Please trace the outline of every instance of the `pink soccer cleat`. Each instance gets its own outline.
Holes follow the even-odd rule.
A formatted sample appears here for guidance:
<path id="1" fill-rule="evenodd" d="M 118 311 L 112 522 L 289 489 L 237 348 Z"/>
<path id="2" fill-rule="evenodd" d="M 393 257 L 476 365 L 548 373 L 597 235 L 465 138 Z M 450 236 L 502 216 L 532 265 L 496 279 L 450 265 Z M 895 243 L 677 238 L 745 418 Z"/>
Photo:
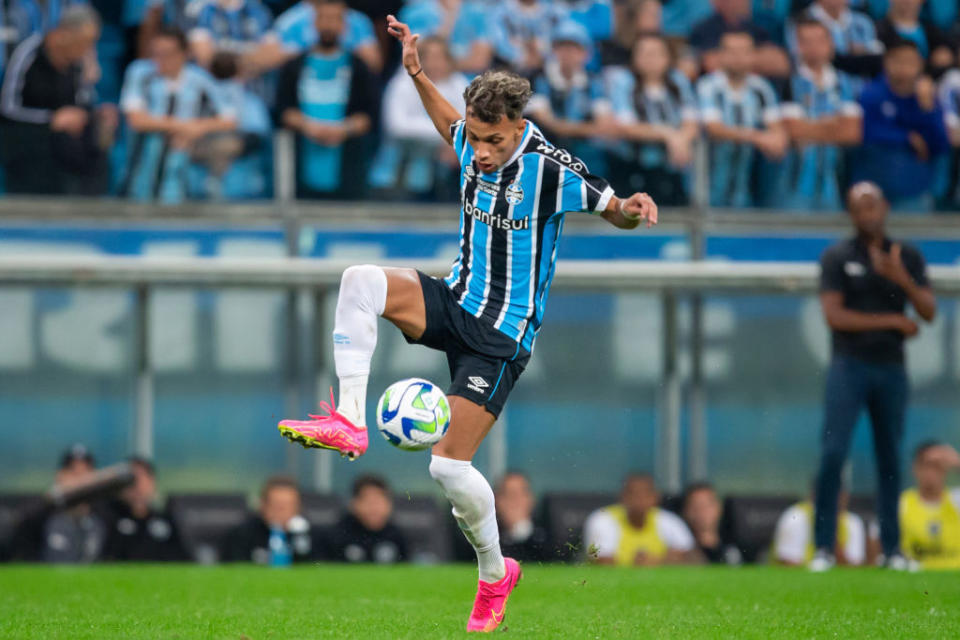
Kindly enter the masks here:
<path id="1" fill-rule="evenodd" d="M 504 619 L 506 604 L 510 594 L 522 577 L 522 571 L 517 561 L 511 558 L 505 558 L 506 576 L 494 583 L 479 581 L 477 594 L 472 612 L 467 624 L 467 632 L 491 632 L 497 629 Z"/>
<path id="2" fill-rule="evenodd" d="M 305 448 L 322 448 L 336 451 L 353 461 L 364 454 L 368 447 L 368 435 L 366 426 L 356 426 L 345 417 L 336 411 L 333 399 L 333 392 L 331 388 L 331 403 L 320 401 L 320 407 L 330 415 L 325 416 L 309 415 L 312 420 L 282 420 L 278 425 L 278 429 L 283 436 L 292 441 L 300 444 Z"/>

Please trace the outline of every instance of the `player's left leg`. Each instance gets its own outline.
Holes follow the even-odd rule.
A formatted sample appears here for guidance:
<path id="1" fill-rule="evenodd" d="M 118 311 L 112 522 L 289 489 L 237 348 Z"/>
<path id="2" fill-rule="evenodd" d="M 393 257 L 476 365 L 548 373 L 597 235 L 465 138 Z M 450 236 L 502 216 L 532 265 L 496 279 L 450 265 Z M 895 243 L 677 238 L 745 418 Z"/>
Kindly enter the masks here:
<path id="1" fill-rule="evenodd" d="M 484 407 L 463 397 L 451 395 L 451 422 L 447 435 L 434 447 L 430 467 L 430 474 L 441 486 L 452 507 L 459 526 L 477 553 L 479 572 L 478 592 L 467 627 L 467 631 L 493 631 L 502 622 L 508 597 L 522 575 L 518 563 L 510 558 L 504 558 L 501 551 L 493 491 L 486 479 L 472 464 L 472 459 L 481 443 L 494 424 L 496 417 Z"/>

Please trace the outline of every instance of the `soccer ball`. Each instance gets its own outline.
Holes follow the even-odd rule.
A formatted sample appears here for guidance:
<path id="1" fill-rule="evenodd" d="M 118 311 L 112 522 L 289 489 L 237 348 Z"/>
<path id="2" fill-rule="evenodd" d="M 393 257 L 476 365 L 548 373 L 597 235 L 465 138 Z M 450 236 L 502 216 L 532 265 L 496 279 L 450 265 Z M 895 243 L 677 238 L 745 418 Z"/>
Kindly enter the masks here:
<path id="1" fill-rule="evenodd" d="M 425 379 L 409 378 L 395 383 L 388 388 L 381 397 L 377 406 L 377 424 L 380 432 L 388 442 L 401 449 L 411 451 L 423 450 L 437 443 L 444 435 L 449 427 L 450 417 L 450 409 L 448 399 L 440 388 Z"/>

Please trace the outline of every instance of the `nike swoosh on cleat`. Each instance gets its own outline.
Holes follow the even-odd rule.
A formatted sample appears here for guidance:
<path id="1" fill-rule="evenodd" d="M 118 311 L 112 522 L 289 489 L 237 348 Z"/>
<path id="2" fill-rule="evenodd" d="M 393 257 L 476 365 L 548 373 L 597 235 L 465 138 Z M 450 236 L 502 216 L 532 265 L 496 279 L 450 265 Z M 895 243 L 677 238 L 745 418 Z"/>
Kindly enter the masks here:
<path id="1" fill-rule="evenodd" d="M 498 625 L 502 622 L 505 610 L 504 606 L 499 613 L 491 609 L 491 613 L 495 621 Z"/>

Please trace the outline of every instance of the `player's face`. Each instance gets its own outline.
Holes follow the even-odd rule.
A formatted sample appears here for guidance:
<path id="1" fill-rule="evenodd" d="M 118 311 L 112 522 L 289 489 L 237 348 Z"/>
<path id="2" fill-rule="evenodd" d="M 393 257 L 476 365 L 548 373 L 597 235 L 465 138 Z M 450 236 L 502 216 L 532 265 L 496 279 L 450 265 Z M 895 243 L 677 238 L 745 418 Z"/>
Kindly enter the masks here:
<path id="1" fill-rule="evenodd" d="M 625 486 L 621 495 L 621 499 L 629 517 L 633 519 L 641 517 L 657 505 L 659 498 L 658 492 L 650 480 L 641 478 L 633 478 Z"/>
<path id="2" fill-rule="evenodd" d="M 708 530 L 717 528 L 721 514 L 721 508 L 716 495 L 711 489 L 701 489 L 692 493 L 688 498 L 684 510 L 684 518 L 697 530 Z"/>
<path id="3" fill-rule="evenodd" d="M 315 5 L 315 26 L 318 36 L 320 46 L 326 48 L 332 48 L 338 45 L 345 26 L 345 12 L 344 5 L 333 3 L 324 3 L 326 4 Z"/>
<path id="4" fill-rule="evenodd" d="M 804 64 L 813 68 L 818 68 L 828 63 L 833 58 L 832 41 L 828 32 L 824 27 L 817 25 L 804 25 L 797 30 L 797 44 L 799 55 Z"/>
<path id="5" fill-rule="evenodd" d="M 895 88 L 908 89 L 918 80 L 923 68 L 923 60 L 917 51 L 908 47 L 903 47 L 888 54 L 884 59 L 884 68 L 890 82 Z"/>
<path id="6" fill-rule="evenodd" d="M 665 77 L 670 66 L 670 55 L 665 42 L 657 38 L 644 38 L 639 40 L 633 50 L 632 61 L 633 69 L 647 80 L 660 80 Z"/>
<path id="7" fill-rule="evenodd" d="M 504 479 L 496 497 L 496 509 L 502 520 L 509 526 L 515 523 L 530 519 L 534 506 L 534 498 L 527 479 L 520 475 L 510 475 Z"/>
<path id="8" fill-rule="evenodd" d="M 923 493 L 928 494 L 941 493 L 946 486 L 946 471 L 942 465 L 936 462 L 934 457 L 929 455 L 929 452 L 926 452 L 913 463 L 913 472 L 917 486 Z"/>
<path id="9" fill-rule="evenodd" d="M 300 496 L 298 491 L 291 487 L 274 487 L 264 496 L 261 508 L 261 514 L 264 521 L 271 527 L 285 527 L 290 520 L 300 512 Z"/>
<path id="10" fill-rule="evenodd" d="M 351 500 L 351 510 L 354 515 L 367 530 L 374 531 L 380 531 L 386 526 L 392 513 L 392 502 L 389 496 L 378 487 L 368 486 L 361 490 L 359 494 Z"/>
<path id="11" fill-rule="evenodd" d="M 525 125 L 525 121 L 522 117 L 515 120 L 509 120 L 504 114 L 497 123 L 487 123 L 473 116 L 472 109 L 468 108 L 465 121 L 466 139 L 474 151 L 474 155 L 478 168 L 484 173 L 492 173 L 508 161 L 518 145 L 522 137 Z"/>
<path id="12" fill-rule="evenodd" d="M 175 38 L 165 37 L 158 37 L 153 39 L 151 46 L 151 58 L 155 64 L 160 75 L 170 77 L 174 77 L 178 75 L 188 59 L 185 51 L 181 49 L 179 43 Z"/>
<path id="13" fill-rule="evenodd" d="M 851 220 L 859 233 L 870 236 L 878 236 L 882 234 L 884 229 L 888 208 L 886 200 L 871 192 L 862 194 L 851 199 L 849 206 Z"/>
<path id="14" fill-rule="evenodd" d="M 724 36 L 721 41 L 719 61 L 724 71 L 731 75 L 742 76 L 750 72 L 753 66 L 755 51 L 753 39 L 748 34 L 735 33 Z"/>
<path id="15" fill-rule="evenodd" d="M 577 71 L 583 69 L 587 60 L 587 53 L 585 49 L 578 44 L 570 42 L 560 42 L 553 45 L 553 53 L 561 69 L 569 71 Z"/>

